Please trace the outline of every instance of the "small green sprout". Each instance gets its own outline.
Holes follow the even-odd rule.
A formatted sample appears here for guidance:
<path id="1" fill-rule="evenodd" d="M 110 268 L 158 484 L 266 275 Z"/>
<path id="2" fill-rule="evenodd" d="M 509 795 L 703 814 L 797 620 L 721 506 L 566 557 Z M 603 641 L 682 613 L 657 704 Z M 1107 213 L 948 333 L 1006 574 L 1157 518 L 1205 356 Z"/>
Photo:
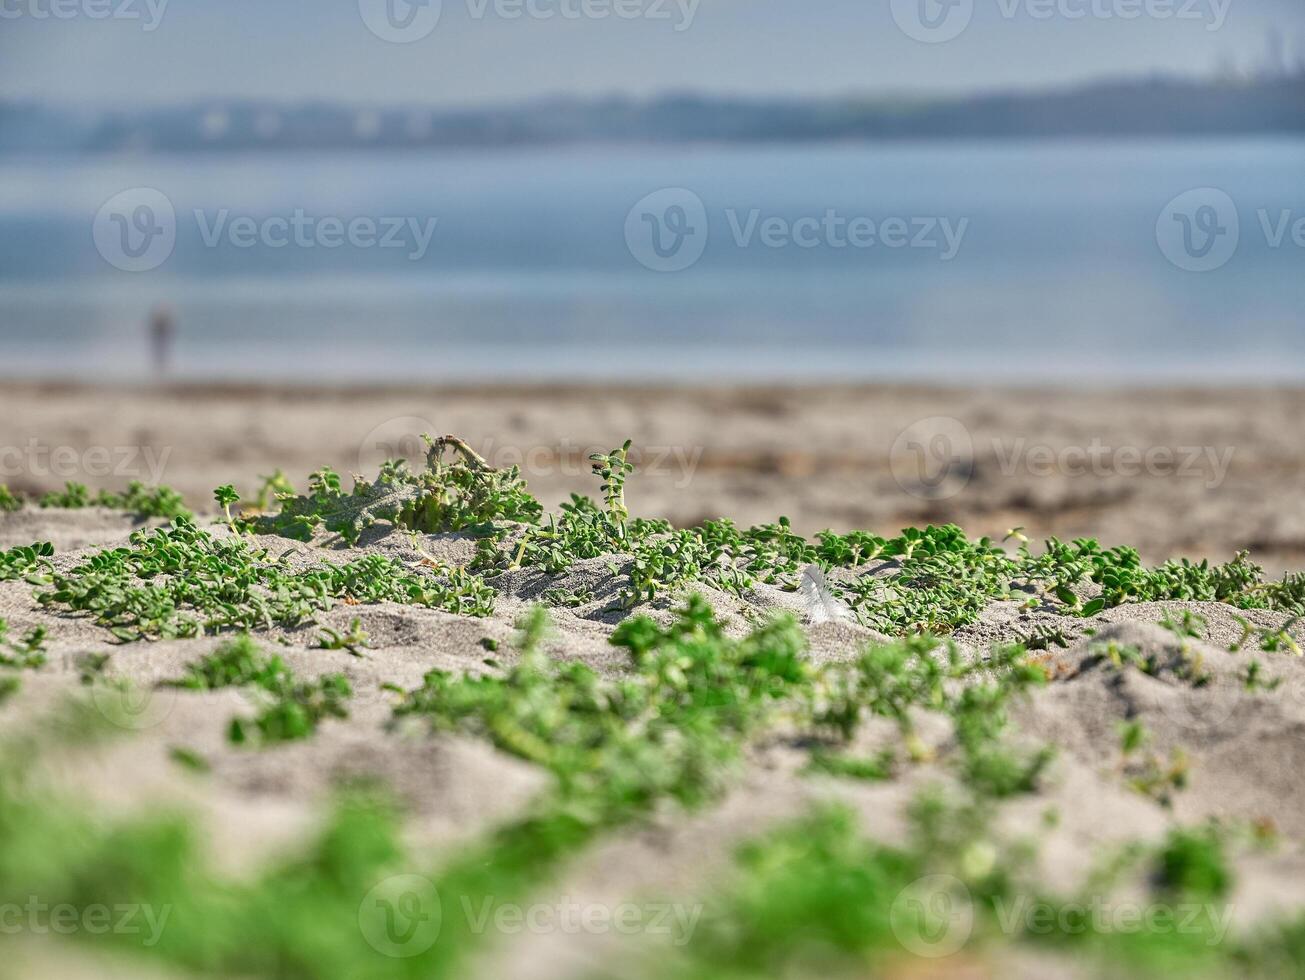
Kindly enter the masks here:
<path id="1" fill-rule="evenodd" d="M 214 499 L 222 509 L 228 525 L 234 533 L 239 533 L 230 509 L 232 504 L 237 503 L 240 498 L 233 485 L 227 484 L 214 489 Z"/>
<path id="2" fill-rule="evenodd" d="M 1117 727 L 1120 737 L 1122 754 L 1128 756 L 1138 751 L 1150 742 L 1151 735 L 1143 723 L 1137 720 L 1118 723 Z"/>
<path id="3" fill-rule="evenodd" d="M 1260 649 L 1265 652 L 1272 653 L 1287 652 L 1295 656 L 1302 656 L 1302 649 L 1290 631 L 1297 622 L 1299 618 L 1293 619 L 1277 630 L 1266 630 L 1261 633 L 1261 640 Z"/>
<path id="4" fill-rule="evenodd" d="M 194 750 L 180 746 L 174 746 L 169 748 L 168 754 L 170 759 L 182 767 L 196 773 L 206 773 L 211 770 L 211 766 L 207 760 Z"/>
<path id="5" fill-rule="evenodd" d="M 1175 619 L 1169 610 L 1159 624 L 1181 639 L 1193 638 L 1198 639 L 1203 639 L 1208 629 L 1208 620 L 1204 617 L 1189 610 L 1184 610 L 1180 618 Z"/>
<path id="6" fill-rule="evenodd" d="M 369 646 L 369 635 L 361 628 L 361 619 L 356 617 L 351 620 L 348 632 L 342 633 L 328 626 L 321 626 L 321 632 L 315 644 L 318 649 L 331 650 L 344 650 L 355 656 L 360 657 L 364 655 L 361 650 Z"/>
<path id="7" fill-rule="evenodd" d="M 1263 679 L 1263 664 L 1257 659 L 1252 659 L 1247 667 L 1244 679 L 1244 687 L 1249 692 L 1262 691 L 1271 692 L 1279 688 L 1282 682 L 1282 678 L 1275 678 L 1268 680 Z"/>

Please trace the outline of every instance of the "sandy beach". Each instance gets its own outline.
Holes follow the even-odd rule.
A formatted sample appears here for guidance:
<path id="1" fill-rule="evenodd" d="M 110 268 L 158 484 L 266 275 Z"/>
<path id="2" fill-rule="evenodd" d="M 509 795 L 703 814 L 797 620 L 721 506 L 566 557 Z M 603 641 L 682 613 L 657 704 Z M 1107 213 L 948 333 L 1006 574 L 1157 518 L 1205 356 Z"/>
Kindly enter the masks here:
<path id="1" fill-rule="evenodd" d="M 1138 546 L 1148 563 L 1181 556 L 1227 561 L 1244 548 L 1273 575 L 1305 564 L 1303 391 L 1058 392 L 999 388 L 969 391 L 896 388 L 369 390 L 219 387 L 134 389 L 10 382 L 0 387 L 0 438 L 9 488 L 32 496 L 72 481 L 119 490 L 130 478 L 173 485 L 213 521 L 212 488 L 232 483 L 248 502 L 276 468 L 302 489 L 313 469 L 374 472 L 390 446 L 414 455 L 419 432 L 457 433 L 495 468 L 519 463 L 531 490 L 549 506 L 596 487 L 586 455 L 634 439 L 629 511 L 684 526 L 726 514 L 744 526 L 788 515 L 798 533 L 861 528 L 890 536 L 903 526 L 956 521 L 974 538 L 1022 526 L 1029 538 L 1090 536 Z M 417 689 L 430 669 L 496 677 L 517 663 L 514 624 L 551 589 L 577 598 L 552 602 L 547 658 L 584 663 L 604 679 L 628 677 L 629 665 L 608 641 L 625 611 L 613 611 L 613 565 L 594 557 L 555 577 L 527 567 L 493 580 L 493 614 L 477 617 L 394 602 L 341 602 L 301 627 L 260 629 L 255 638 L 305 680 L 343 673 L 353 689 L 346 718 L 327 718 L 311 738 L 261 750 L 229 742 L 229 721 L 257 709 L 249 691 L 159 688 L 223 642 L 219 636 L 120 643 L 93 619 L 34 602 L 31 583 L 0 581 L 0 612 L 13 638 L 37 626 L 48 630 L 45 665 L 23 673 L 21 690 L 0 712 L 4 736 L 39 729 L 68 697 L 110 719 L 123 737 L 55 751 L 43 764 L 41 785 L 73 797 L 99 822 L 150 811 L 188 813 L 215 874 L 246 881 L 317 834 L 339 785 L 364 778 L 381 783 L 401 802 L 406 856 L 389 873 L 428 869 L 525 814 L 550 782 L 544 770 L 472 736 L 391 723 L 397 692 Z M 1247 938 L 1305 903 L 1305 788 L 1305 661 L 1288 653 L 1230 652 L 1246 629 L 1305 637 L 1288 613 L 1208 602 L 1131 602 L 1084 619 L 1012 599 L 992 602 L 951 636 L 966 660 L 982 663 L 995 647 L 1052 631 L 1059 637 L 1036 655 L 1051 682 L 1011 704 L 1018 738 L 1052 746 L 1056 755 L 1034 792 L 1000 802 L 991 833 L 1004 845 L 1037 837 L 1036 877 L 1046 888 L 1075 893 L 1108 856 L 1129 846 L 1160 846 L 1175 823 L 1259 829 L 1274 845 L 1230 847 L 1236 885 L 1223 897 L 1229 934 Z M 906 847 L 909 804 L 930 784 L 956 790 L 957 734 L 922 711 L 909 764 L 882 781 L 810 775 L 803 742 L 775 734 L 749 744 L 716 802 L 689 813 L 667 805 L 581 849 L 530 895 L 535 903 L 610 908 L 629 899 L 671 896 L 708 907 L 731 879 L 734 848 L 830 802 L 848 808 L 874 840 Z M 462 975 L 540 977 L 670 975 L 664 937 L 520 930 L 479 945 Z M 884 634 L 853 622 L 816 623 L 798 593 L 759 583 L 739 594 L 701 588 L 733 638 L 786 610 L 799 618 L 812 667 L 848 662 Z M 48 539 L 55 573 L 71 573 L 101 548 L 123 546 L 142 522 L 102 509 L 27 508 L 0 516 L 0 549 Z M 478 545 L 468 534 L 411 535 L 381 521 L 351 549 L 327 533 L 302 543 L 266 534 L 244 539 L 301 567 L 376 554 L 413 569 L 433 560 L 456 567 L 472 561 Z M 904 959 L 888 971 L 899 976 L 1098 976 L 1092 958 L 1068 959 L 984 940 L 942 961 Z M 1181 788 L 1164 802 L 1138 789 L 1118 732 L 1129 722 L 1145 726 L 1152 760 L 1185 759 Z M 98 975 L 133 964 L 30 938 L 19 949 L 25 974 Z M 867 758 L 899 744 L 899 729 L 880 718 L 857 733 L 854 752 Z M 323 626 L 348 634 L 355 622 L 370 638 L 362 655 L 318 647 Z M 674 592 L 636 608 L 667 624 L 684 595 Z M 1151 669 L 1112 670 L 1101 650 L 1129 648 Z M 139 693 L 124 714 L 110 679 Z M 1203 624 L 1188 636 L 1171 624 L 1187 612 Z M 1263 661 L 1265 683 L 1245 682 L 1250 658 Z M 1126 877 L 1111 901 L 1131 895 L 1146 882 Z M 203 761 L 202 772 L 177 764 L 178 752 Z M 110 655 L 88 680 L 87 655 Z M 218 542 L 234 537 L 220 521 L 210 532 Z"/>
<path id="2" fill-rule="evenodd" d="M 956 522 L 972 535 L 1000 536 L 1019 525 L 1032 538 L 1093 536 L 1108 545 L 1131 544 L 1150 562 L 1185 556 L 1223 561 L 1246 548 L 1271 572 L 1305 566 L 1305 517 L 1295 505 L 1305 488 L 1305 451 L 1298 436 L 1305 421 L 1305 391 L 1294 389 L 1041 390 L 1027 387 L 952 389 L 913 386 L 731 387 L 532 387 L 328 388 L 272 386 L 118 386 L 9 382 L 0 386 L 0 482 L 33 494 L 60 488 L 68 480 L 117 490 L 130 479 L 173 485 L 198 509 L 210 504 L 212 488 L 230 482 L 247 495 L 279 468 L 298 486 L 323 465 L 345 474 L 375 469 L 387 454 L 419 456 L 421 432 L 457 434 L 497 466 L 520 465 L 532 491 L 549 505 L 592 489 L 587 456 L 632 438 L 640 476 L 630 490 L 636 513 L 669 518 L 680 527 L 725 514 L 745 525 L 787 515 L 801 533 L 859 528 L 885 533 L 928 522 Z"/>

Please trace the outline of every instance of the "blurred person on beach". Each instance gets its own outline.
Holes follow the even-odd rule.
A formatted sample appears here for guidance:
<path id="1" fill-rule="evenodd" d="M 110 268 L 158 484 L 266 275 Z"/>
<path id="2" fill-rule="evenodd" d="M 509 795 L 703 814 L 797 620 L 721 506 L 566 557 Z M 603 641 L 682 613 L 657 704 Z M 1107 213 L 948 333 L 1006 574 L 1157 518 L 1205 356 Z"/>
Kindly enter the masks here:
<path id="1" fill-rule="evenodd" d="M 172 350 L 176 329 L 175 314 L 171 307 L 161 302 L 152 309 L 149 320 L 149 338 L 155 374 L 161 377 L 168 374 L 171 366 Z"/>

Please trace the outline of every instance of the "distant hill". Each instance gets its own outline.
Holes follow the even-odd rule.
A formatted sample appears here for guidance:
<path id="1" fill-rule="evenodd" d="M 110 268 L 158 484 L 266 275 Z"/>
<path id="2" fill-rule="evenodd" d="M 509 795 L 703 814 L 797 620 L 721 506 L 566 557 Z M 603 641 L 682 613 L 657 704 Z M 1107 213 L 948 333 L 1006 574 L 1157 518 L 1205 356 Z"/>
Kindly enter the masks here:
<path id="1" fill-rule="evenodd" d="M 954 99 L 843 98 L 751 100 L 679 93 L 654 99 L 546 100 L 514 106 L 468 109 L 399 106 L 372 109 L 325 103 L 285 104 L 222 100 L 182 106 L 106 112 L 60 109 L 35 103 L 0 103 L 0 152 L 207 152 L 273 150 L 474 147 L 595 142 L 791 142 L 829 140 L 865 141 L 919 139 L 1195 136 L 1305 132 L 1305 73 L 1217 82 L 1163 78 L 1106 82 L 1052 92 L 988 94 Z"/>

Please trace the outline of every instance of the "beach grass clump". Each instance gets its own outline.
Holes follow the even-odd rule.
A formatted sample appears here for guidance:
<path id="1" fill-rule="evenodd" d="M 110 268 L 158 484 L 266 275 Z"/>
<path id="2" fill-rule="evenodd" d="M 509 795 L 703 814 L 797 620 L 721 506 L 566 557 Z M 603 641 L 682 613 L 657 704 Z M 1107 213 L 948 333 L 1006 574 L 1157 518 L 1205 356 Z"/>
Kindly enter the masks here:
<path id="1" fill-rule="evenodd" d="M 100 820 L 37 792 L 28 780 L 41 750 L 33 731 L 0 742 L 0 894 L 41 894 L 46 902 L 167 905 L 171 917 L 165 930 L 96 939 L 199 974 L 282 977 L 455 976 L 487 938 L 462 911 L 529 901 L 602 834 L 671 805 L 692 808 L 719 799 L 748 748 L 777 741 L 809 754 L 812 767 L 833 778 L 880 779 L 885 772 L 851 764 L 847 751 L 866 719 L 891 718 L 910 745 L 917 712 L 940 712 L 954 727 L 951 767 L 961 792 L 925 791 L 908 809 L 908 837 L 894 846 L 872 840 L 851 810 L 824 806 L 741 845 L 726 884 L 709 900 L 696 932 L 650 969 L 657 976 L 865 975 L 912 962 L 902 936 L 939 937 L 955 907 L 930 904 L 937 891 L 919 886 L 939 875 L 973 917 L 963 959 L 1003 942 L 1074 953 L 1088 944 L 1123 976 L 1161 965 L 1216 969 L 1240 956 L 1294 965 L 1290 929 L 1263 947 L 1207 945 L 1208 936 L 1162 936 L 1140 950 L 1135 937 L 1056 930 L 1029 935 L 1002 919 L 1021 901 L 1035 900 L 1055 911 L 1077 899 L 1043 898 L 1032 881 L 1033 843 L 997 834 L 992 819 L 997 799 L 1033 788 L 1046 757 L 1006 748 L 1010 702 L 1046 677 L 1016 646 L 971 664 L 943 639 L 915 636 L 865 647 L 855 661 L 817 665 L 805 655 L 806 636 L 790 616 L 731 637 L 704 600 L 693 596 L 665 624 L 638 614 L 618 626 L 611 641 L 628 656 L 628 670 L 609 676 L 549 657 L 549 614 L 537 608 L 521 621 L 514 664 L 500 675 L 470 676 L 434 671 L 396 704 L 395 717 L 481 738 L 550 772 L 552 786 L 520 815 L 426 868 L 404 853 L 393 808 L 359 790 L 344 797 L 323 832 L 255 874 L 234 879 L 216 872 L 189 823 L 160 813 Z M 338 674 L 307 683 L 244 634 L 223 642 L 172 683 L 189 690 L 243 687 L 263 709 L 232 726 L 231 738 L 265 746 L 306 736 L 347 707 L 348 686 Z M 1138 851 L 1158 900 L 1215 900 L 1233 886 L 1219 836 L 1201 830 L 1176 832 L 1158 849 Z M 438 939 L 401 958 L 379 953 L 364 901 L 378 882 L 419 871 L 404 897 L 414 909 L 445 908 Z M 881 754 L 884 771 L 899 764 Z"/>
<path id="2" fill-rule="evenodd" d="M 0 617 L 0 667 L 34 669 L 45 665 L 47 651 L 44 644 L 48 634 L 46 628 L 39 626 L 33 627 L 17 638 L 10 638 L 8 621 Z"/>
<path id="3" fill-rule="evenodd" d="M 48 492 L 39 499 L 39 506 L 43 508 L 82 509 L 89 507 L 99 507 L 127 512 L 139 519 L 155 518 L 172 519 L 179 517 L 193 518 L 193 514 L 186 508 L 182 495 L 172 488 L 164 485 L 150 487 L 140 481 L 131 481 L 124 492 L 102 490 L 93 495 L 84 484 L 69 481 L 62 490 Z"/>
<path id="4" fill-rule="evenodd" d="M 227 730 L 232 743 L 268 745 L 310 737 L 326 718 L 348 718 L 347 702 L 353 693 L 346 676 L 337 673 L 327 674 L 314 681 L 299 680 L 279 656 L 264 654 L 248 634 L 221 643 L 214 652 L 189 666 L 183 677 L 170 684 L 175 687 L 193 690 L 212 690 L 230 687 L 249 688 L 256 696 L 258 711 L 252 719 L 233 718 Z"/>
<path id="5" fill-rule="evenodd" d="M 396 718 L 419 715 L 435 730 L 460 731 L 488 738 L 501 749 L 542 766 L 554 775 L 560 800 L 589 814 L 598 825 L 626 819 L 667 798 L 692 807 L 716 795 L 728 763 L 736 759 L 744 741 L 789 694 L 809 681 L 809 672 L 800 658 L 804 637 L 792 619 L 776 622 L 740 640 L 728 638 L 707 603 L 693 596 L 666 629 L 645 617 L 633 617 L 617 628 L 610 641 L 628 652 L 634 674 L 619 680 L 604 677 L 581 663 L 556 663 L 542 650 L 548 622 L 546 611 L 538 607 L 521 623 L 520 661 L 501 677 L 456 675 L 440 670 L 428 672 L 421 687 L 406 693 L 395 711 Z"/>
<path id="6" fill-rule="evenodd" d="M 955 647 L 929 637 L 914 637 L 892 644 L 870 645 L 856 661 L 815 667 L 804 657 L 806 639 L 793 617 L 781 617 L 738 639 L 728 636 L 708 603 L 694 594 L 665 627 L 646 616 L 632 616 L 617 627 L 609 642 L 627 652 L 632 674 L 610 679 L 579 663 L 558 663 L 542 649 L 548 622 L 546 611 L 537 607 L 521 625 L 520 660 L 502 676 L 429 671 L 421 687 L 403 694 L 394 717 L 422 717 L 436 731 L 457 731 L 489 739 L 502 750 L 547 768 L 554 776 L 560 800 L 592 815 L 599 825 L 630 818 L 664 800 L 694 807 L 718 794 L 722 780 L 747 743 L 765 729 L 780 727 L 816 751 L 823 771 L 854 774 L 844 752 L 868 717 L 894 719 L 909 743 L 916 709 L 940 712 L 951 719 L 960 750 L 957 774 L 979 797 L 996 798 L 1033 790 L 1051 755 L 1047 749 L 1017 751 L 1005 745 L 1008 701 L 1046 679 L 1042 668 L 1025 662 L 1021 647 L 1001 648 L 983 663 L 964 663 Z"/>
<path id="7" fill-rule="evenodd" d="M 24 507 L 25 502 L 22 496 L 15 494 L 6 484 L 0 484 L 0 513 L 11 513 L 19 511 Z"/>
<path id="8" fill-rule="evenodd" d="M 928 792 L 910 807 L 907 840 L 890 847 L 867 837 L 854 810 L 827 804 L 744 843 L 735 852 L 729 881 L 712 899 L 695 931 L 678 945 L 678 955 L 660 957 L 652 975 L 690 978 L 727 977 L 910 975 L 941 960 L 954 968 L 986 975 L 987 954 L 1001 946 L 1022 945 L 1030 952 L 1063 956 L 1076 966 L 1092 965 L 1092 974 L 1145 977 L 1177 970 L 1181 975 L 1270 977 L 1294 974 L 1302 961 L 1301 920 L 1248 939 L 1226 935 L 1226 901 L 1233 884 L 1221 834 L 1209 828 L 1174 829 L 1162 844 L 1135 848 L 1113 870 L 1115 876 L 1133 869 L 1142 874 L 1146 908 L 1158 910 L 1181 928 L 1137 929 L 1125 920 L 1091 916 L 1093 909 L 1114 908 L 1100 893 L 1057 895 L 1038 889 L 1031 874 L 1033 851 L 995 836 L 980 812 Z"/>
<path id="9" fill-rule="evenodd" d="M 132 533 L 129 547 L 103 550 L 70 571 L 51 574 L 50 587 L 36 596 L 42 606 L 87 614 L 125 643 L 141 639 L 190 637 L 223 631 L 300 627 L 341 600 L 367 604 L 390 600 L 475 616 L 489 615 L 493 606 L 493 592 L 477 577 L 460 568 L 440 566 L 415 571 L 384 555 L 368 554 L 343 564 L 320 563 L 293 570 L 283 555 L 277 560 L 242 536 L 218 538 L 182 517 L 166 527 Z"/>
<path id="10" fill-rule="evenodd" d="M 743 529 L 727 519 L 705 521 L 693 528 L 675 528 L 666 520 L 631 517 L 624 490 L 634 472 L 629 443 L 590 457 L 600 500 L 576 494 L 550 513 L 529 492 L 518 468 L 495 469 L 454 435 L 430 439 L 425 471 L 413 474 L 404 461 L 386 462 L 374 482 L 357 477 L 352 492 L 343 492 L 338 475 L 326 469 L 314 475 L 307 496 L 278 491 L 279 512 L 242 519 L 243 527 L 304 540 L 325 529 L 355 544 L 364 529 L 382 520 L 419 533 L 464 532 L 479 538 L 472 568 L 491 583 L 504 572 L 527 568 L 560 577 L 578 561 L 605 557 L 620 584 L 612 611 L 674 599 L 697 587 L 711 587 L 742 598 L 762 584 L 796 591 L 804 570 L 813 564 L 830 574 L 829 586 L 862 625 L 893 634 L 944 634 L 973 623 L 993 601 L 1013 599 L 1086 618 L 1123 603 L 1157 601 L 1218 601 L 1245 608 L 1305 611 L 1305 576 L 1289 576 L 1279 583 L 1265 583 L 1262 570 L 1243 552 L 1224 565 L 1182 560 L 1147 569 L 1134 548 L 1104 548 L 1095 539 L 1047 540 L 1041 553 L 1034 554 L 1019 528 L 1009 534 L 1020 543 L 1014 553 L 988 538 L 972 540 L 955 524 L 908 528 L 890 538 L 863 531 L 822 531 L 813 542 L 795 532 L 787 518 Z M 575 605 L 585 597 L 565 586 L 549 592 L 559 605 Z"/>
<path id="11" fill-rule="evenodd" d="M 340 475 L 329 469 L 320 470 L 310 478 L 310 493 L 298 496 L 280 489 L 276 494 L 280 510 L 274 515 L 260 515 L 249 524 L 255 530 L 308 541 L 319 529 L 338 534 L 353 545 L 365 529 L 382 519 L 422 533 L 462 531 L 485 532 L 497 521 L 537 521 L 543 508 L 528 492 L 517 468 L 498 470 L 491 467 L 463 441 L 451 435 L 428 441 L 427 468 L 414 474 L 403 460 L 386 462 L 374 482 L 355 476 L 352 492 L 342 491 Z M 453 460 L 444 459 L 451 450 Z"/>
<path id="12" fill-rule="evenodd" d="M 54 554 L 53 546 L 48 542 L 38 542 L 28 546 L 18 546 L 0 552 L 0 581 L 23 579 L 31 584 L 38 585 L 47 583 L 52 570 L 49 560 Z"/>

